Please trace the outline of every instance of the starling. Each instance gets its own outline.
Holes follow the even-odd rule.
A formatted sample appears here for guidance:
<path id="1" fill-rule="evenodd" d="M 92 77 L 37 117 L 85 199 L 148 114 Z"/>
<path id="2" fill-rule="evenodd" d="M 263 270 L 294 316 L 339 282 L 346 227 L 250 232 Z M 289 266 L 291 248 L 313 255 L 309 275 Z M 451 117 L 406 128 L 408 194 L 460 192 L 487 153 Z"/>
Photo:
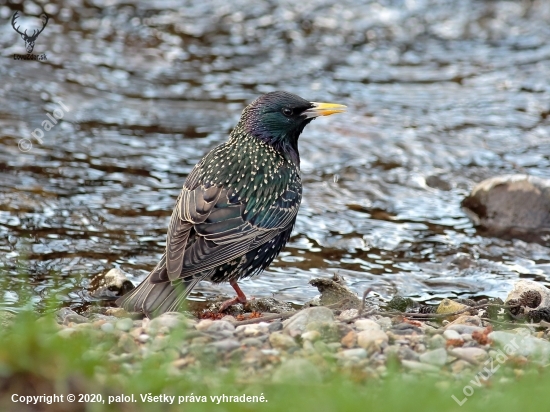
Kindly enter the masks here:
<path id="1" fill-rule="evenodd" d="M 129 311 L 142 312 L 151 318 L 162 313 L 181 309 L 186 297 L 197 283 L 205 279 L 215 283 L 229 282 L 238 296 L 224 303 L 220 312 L 237 302 L 246 303 L 246 297 L 239 287 L 237 281 L 260 273 L 274 260 L 290 237 L 301 201 L 302 193 L 298 139 L 305 126 L 317 117 L 344 112 L 347 107 L 339 104 L 310 102 L 290 93 L 277 91 L 259 97 L 244 109 L 237 125 L 231 133 L 228 141 L 214 148 L 196 165 L 187 178 L 173 210 L 168 230 L 165 253 L 147 278 L 134 290 L 117 301 L 118 305 Z"/>

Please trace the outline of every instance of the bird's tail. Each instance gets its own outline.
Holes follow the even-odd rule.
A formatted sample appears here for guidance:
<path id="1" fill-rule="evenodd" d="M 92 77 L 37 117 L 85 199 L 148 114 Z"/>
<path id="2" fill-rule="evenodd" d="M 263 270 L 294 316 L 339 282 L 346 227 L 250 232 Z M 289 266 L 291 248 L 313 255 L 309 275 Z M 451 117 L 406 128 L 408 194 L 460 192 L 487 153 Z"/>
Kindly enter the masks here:
<path id="1" fill-rule="evenodd" d="M 141 312 L 150 318 L 158 316 L 163 313 L 167 312 L 178 311 L 182 309 L 186 297 L 197 282 L 195 280 L 186 282 L 181 279 L 171 282 L 155 283 L 151 283 L 148 276 L 141 284 L 129 293 L 123 296 L 116 301 L 117 305 L 130 312 Z"/>

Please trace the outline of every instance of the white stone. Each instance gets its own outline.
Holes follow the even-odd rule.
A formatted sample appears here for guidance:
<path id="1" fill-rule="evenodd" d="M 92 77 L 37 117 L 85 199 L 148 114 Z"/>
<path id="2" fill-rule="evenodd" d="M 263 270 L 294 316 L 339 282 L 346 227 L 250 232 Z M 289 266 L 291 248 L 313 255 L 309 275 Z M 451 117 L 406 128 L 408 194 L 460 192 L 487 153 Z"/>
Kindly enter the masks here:
<path id="1" fill-rule="evenodd" d="M 357 330 L 360 331 L 367 331 L 374 330 L 379 331 L 381 330 L 381 326 L 376 322 L 370 319 L 358 319 L 354 324 Z"/>

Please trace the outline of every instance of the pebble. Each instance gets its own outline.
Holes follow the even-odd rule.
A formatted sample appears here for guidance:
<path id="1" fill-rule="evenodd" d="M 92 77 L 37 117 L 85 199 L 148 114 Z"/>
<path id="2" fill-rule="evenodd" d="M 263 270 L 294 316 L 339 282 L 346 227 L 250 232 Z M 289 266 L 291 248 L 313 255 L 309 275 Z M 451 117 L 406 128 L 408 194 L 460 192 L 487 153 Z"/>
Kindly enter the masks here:
<path id="1" fill-rule="evenodd" d="M 359 331 L 364 331 L 377 330 L 377 331 L 381 330 L 381 329 L 380 325 L 376 322 L 370 319 L 360 319 L 354 322 L 355 328 Z"/>
<path id="2" fill-rule="evenodd" d="M 118 320 L 115 325 L 117 329 L 127 332 L 128 331 L 133 327 L 133 320 L 129 318 L 123 318 L 119 320 Z"/>
<path id="3" fill-rule="evenodd" d="M 363 348 L 356 348 L 354 349 L 348 349 L 343 351 L 338 354 L 342 357 L 347 358 L 352 358 L 363 359 L 367 357 L 367 351 Z"/>
<path id="4" fill-rule="evenodd" d="M 454 330 L 445 330 L 444 334 L 443 332 L 443 337 L 448 340 L 462 340 L 460 333 Z"/>
<path id="5" fill-rule="evenodd" d="M 410 370 L 420 371 L 425 372 L 438 372 L 439 368 L 433 365 L 428 364 L 410 360 L 402 360 L 401 363 L 404 367 Z"/>
<path id="6" fill-rule="evenodd" d="M 195 328 L 200 331 L 206 330 L 212 325 L 214 321 L 210 319 L 203 319 L 195 325 Z"/>
<path id="7" fill-rule="evenodd" d="M 244 338 L 241 342 L 242 345 L 245 346 L 260 347 L 264 344 L 263 343 L 260 339 L 252 337 L 247 337 L 249 338 Z"/>
<path id="8" fill-rule="evenodd" d="M 450 351 L 450 354 L 454 354 L 459 355 L 461 359 L 469 360 L 473 360 L 474 362 L 478 362 L 483 360 L 487 358 L 488 356 L 487 352 L 484 349 L 476 347 L 458 347 L 460 348 L 455 348 Z"/>
<path id="9" fill-rule="evenodd" d="M 215 320 L 206 330 L 209 332 L 213 332 L 228 331 L 233 332 L 236 330 L 235 329 L 234 325 L 229 322 L 221 320 Z"/>
<path id="10" fill-rule="evenodd" d="M 100 326 L 101 330 L 107 333 L 111 333 L 115 330 L 115 326 L 111 323 L 105 323 Z"/>
<path id="11" fill-rule="evenodd" d="M 321 338 L 321 333 L 316 330 L 309 330 L 311 331 L 304 332 L 301 336 L 302 339 L 308 341 L 315 341 Z"/>
<path id="12" fill-rule="evenodd" d="M 443 348 L 437 348 L 439 349 L 432 350 L 424 353 L 419 356 L 419 362 L 426 363 L 437 366 L 442 366 L 446 364 L 447 360 L 447 351 Z"/>
<path id="13" fill-rule="evenodd" d="M 297 344 L 294 339 L 289 336 L 281 332 L 273 332 L 269 337 L 269 341 L 271 345 L 275 348 L 280 349 L 288 349 L 297 346 Z"/>
<path id="14" fill-rule="evenodd" d="M 383 343 L 387 343 L 389 339 L 386 333 L 379 329 L 378 330 L 364 330 L 360 331 L 357 335 L 357 342 L 359 346 L 366 349 L 375 351 L 380 349 Z"/>
<path id="15" fill-rule="evenodd" d="M 536 337 L 530 336 L 530 331 L 524 327 L 514 330 L 519 333 L 513 333 L 501 331 L 495 331 L 490 333 L 488 337 L 497 344 L 502 347 L 503 351 L 508 355 L 516 356 L 519 355 L 544 359 L 548 359 L 550 356 L 550 342 Z"/>
<path id="16" fill-rule="evenodd" d="M 353 330 L 349 332 L 342 338 L 341 342 L 342 346 L 346 347 L 347 348 L 352 348 L 356 345 L 357 341 L 357 333 Z"/>
<path id="17" fill-rule="evenodd" d="M 307 325 L 313 322 L 334 322 L 334 316 L 332 310 L 326 307 L 311 307 L 300 311 L 288 319 L 283 322 L 283 328 L 286 330 L 297 330 L 301 332 L 305 332 Z"/>
<path id="18" fill-rule="evenodd" d="M 219 341 L 211 343 L 210 344 L 211 346 L 216 348 L 218 351 L 225 352 L 229 352 L 235 349 L 240 347 L 241 345 L 238 340 L 234 339 L 226 339 Z"/>
<path id="19" fill-rule="evenodd" d="M 474 332 L 483 332 L 485 329 L 482 327 L 469 325 L 461 324 L 454 324 L 450 323 L 452 324 L 447 325 L 446 330 L 452 330 L 457 332 L 460 334 L 470 334 L 470 335 Z"/>

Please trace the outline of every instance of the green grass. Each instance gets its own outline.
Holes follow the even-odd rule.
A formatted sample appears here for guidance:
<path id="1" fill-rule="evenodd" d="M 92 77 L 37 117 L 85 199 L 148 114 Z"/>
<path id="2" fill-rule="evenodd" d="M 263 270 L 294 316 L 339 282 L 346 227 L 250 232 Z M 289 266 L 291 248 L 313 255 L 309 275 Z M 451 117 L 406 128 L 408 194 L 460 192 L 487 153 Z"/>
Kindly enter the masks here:
<path id="1" fill-rule="evenodd" d="M 547 392 L 550 385 L 550 374 L 545 367 L 531 367 L 525 370 L 521 378 L 516 378 L 512 367 L 502 368 L 491 378 L 491 384 L 480 388 L 474 387 L 475 391 L 461 407 L 450 396 L 454 394 L 458 399 L 463 400 L 462 389 L 474 375 L 463 381 L 453 381 L 450 377 L 446 386 L 438 384 L 441 378 L 424 375 L 404 375 L 398 365 L 389 366 L 386 379 L 370 379 L 361 375 L 345 375 L 338 373 L 326 377 L 322 384 L 312 384 L 306 380 L 277 384 L 267 381 L 249 381 L 243 384 L 235 370 L 217 367 L 215 363 L 203 362 L 202 366 L 190 367 L 175 375 L 169 350 L 158 351 L 145 359 L 129 359 L 135 366 L 131 373 L 124 362 L 112 361 L 111 354 L 118 343 L 114 337 L 101 337 L 91 329 L 64 338 L 56 334 L 57 327 L 51 317 L 38 318 L 31 311 L 23 311 L 17 315 L 12 327 L 0 331 L 0 411 L 38 410 L 53 411 L 234 411 L 417 411 L 539 411 L 548 409 L 550 402 Z M 24 408 L 10 399 L 15 395 L 71 394 L 81 394 L 100 394 L 106 403 L 62 403 Z M 263 395 L 268 401 L 263 403 L 214 403 L 209 396 L 228 395 Z M 175 403 L 142 403 L 140 394 L 176 396 Z M 133 395 L 136 402 L 108 404 L 108 396 Z M 207 402 L 201 402 L 178 404 L 178 397 L 191 395 L 207 397 Z M 181 340 L 181 334 L 172 334 L 171 345 L 177 346 Z"/>

